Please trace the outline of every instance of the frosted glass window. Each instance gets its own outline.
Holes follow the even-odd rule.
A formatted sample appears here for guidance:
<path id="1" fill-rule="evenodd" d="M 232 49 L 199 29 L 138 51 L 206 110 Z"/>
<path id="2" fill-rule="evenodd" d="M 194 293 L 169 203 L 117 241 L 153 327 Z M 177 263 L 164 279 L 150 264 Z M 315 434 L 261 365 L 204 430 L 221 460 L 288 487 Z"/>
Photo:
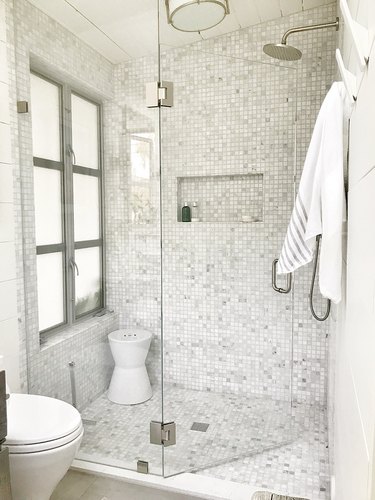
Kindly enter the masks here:
<path id="1" fill-rule="evenodd" d="M 79 174 L 73 174 L 74 200 L 74 237 L 75 241 L 80 241 L 98 239 L 100 234 L 100 227 L 99 222 L 100 218 L 99 213 L 99 181 L 97 177 Z"/>
<path id="2" fill-rule="evenodd" d="M 34 168 L 34 211 L 36 250 L 39 327 L 44 336 L 65 324 L 71 327 L 81 316 L 103 307 L 104 301 L 102 285 L 103 281 L 103 244 L 101 230 L 102 211 L 101 200 L 102 175 L 100 160 L 100 105 L 73 94 L 68 86 L 30 73 Z M 138 173 L 142 176 L 144 171 L 149 169 L 150 148 L 135 153 Z M 73 154 L 63 155 L 64 146 Z M 62 121 L 62 109 L 68 111 Z M 144 182 L 142 178 L 136 182 Z"/>
<path id="3" fill-rule="evenodd" d="M 61 175 L 60 171 L 46 168 L 34 167 L 34 189 L 36 245 L 58 244 L 62 242 L 62 224 L 61 201 Z"/>
<path id="4" fill-rule="evenodd" d="M 38 294 L 39 328 L 40 332 L 64 322 L 64 286 L 62 252 L 57 252 L 41 255 L 37 255 L 37 272 Z"/>
<path id="5" fill-rule="evenodd" d="M 101 305 L 101 266 L 100 247 L 94 247 L 92 248 L 80 249 L 75 251 L 75 258 L 79 271 L 79 276 L 76 276 L 75 280 L 76 288 L 76 315 L 79 316 L 100 307 Z"/>
<path id="6" fill-rule="evenodd" d="M 56 161 L 60 161 L 61 157 L 61 142 L 60 119 L 60 88 L 56 85 L 45 80 L 33 74 L 30 75 L 31 91 L 31 108 L 32 128 L 33 150 L 33 156 Z"/>
<path id="7" fill-rule="evenodd" d="M 72 110 L 72 145 L 75 157 L 75 164 L 90 168 L 97 169 L 99 162 L 98 156 L 99 152 L 98 115 L 98 106 L 73 94 L 71 100 Z"/>

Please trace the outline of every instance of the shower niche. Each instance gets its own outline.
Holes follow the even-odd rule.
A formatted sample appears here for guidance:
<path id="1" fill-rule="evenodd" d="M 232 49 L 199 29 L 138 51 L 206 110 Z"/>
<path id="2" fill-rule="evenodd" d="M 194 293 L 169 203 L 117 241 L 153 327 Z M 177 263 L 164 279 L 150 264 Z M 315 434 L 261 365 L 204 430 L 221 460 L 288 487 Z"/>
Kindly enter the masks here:
<path id="1" fill-rule="evenodd" d="M 182 208 L 186 202 L 192 211 L 192 223 L 200 222 L 209 223 L 258 223 L 263 221 L 263 173 L 258 173 L 245 174 L 216 175 L 177 177 L 177 221 L 182 223 Z"/>

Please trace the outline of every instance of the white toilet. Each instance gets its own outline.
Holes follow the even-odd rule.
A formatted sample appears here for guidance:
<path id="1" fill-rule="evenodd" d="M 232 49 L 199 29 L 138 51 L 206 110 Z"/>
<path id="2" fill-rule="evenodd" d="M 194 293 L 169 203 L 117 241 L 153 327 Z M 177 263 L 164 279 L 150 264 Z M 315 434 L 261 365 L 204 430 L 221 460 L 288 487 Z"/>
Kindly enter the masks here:
<path id="1" fill-rule="evenodd" d="M 118 404 L 131 405 L 141 403 L 151 398 L 152 394 L 151 386 L 145 364 L 146 357 L 150 346 L 152 335 L 149 331 L 137 328 L 131 329 L 123 329 L 112 332 L 108 335 L 109 342 L 112 354 L 115 362 L 115 366 L 108 392 L 108 396 L 109 400 Z"/>
<path id="2" fill-rule="evenodd" d="M 5 444 L 9 449 L 12 496 L 13 500 L 49 500 L 52 493 L 69 468 L 78 450 L 84 432 L 80 414 L 74 407 L 60 400 L 43 396 L 24 394 L 11 394 L 7 404 L 8 433 Z"/>

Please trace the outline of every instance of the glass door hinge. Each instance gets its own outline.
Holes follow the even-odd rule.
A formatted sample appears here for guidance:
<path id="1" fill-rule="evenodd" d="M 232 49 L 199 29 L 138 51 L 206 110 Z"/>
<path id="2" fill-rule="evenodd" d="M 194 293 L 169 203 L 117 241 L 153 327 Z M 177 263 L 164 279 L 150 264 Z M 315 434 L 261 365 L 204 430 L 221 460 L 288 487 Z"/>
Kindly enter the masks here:
<path id="1" fill-rule="evenodd" d="M 160 445 L 167 446 L 176 445 L 176 426 L 175 422 L 164 423 L 156 421 L 150 421 L 150 443 Z"/>
<path id="2" fill-rule="evenodd" d="M 158 82 L 146 83 L 146 104 L 148 108 L 157 107 L 173 107 L 173 83 L 165 81 Z"/>
<path id="3" fill-rule="evenodd" d="M 146 461 L 138 460 L 137 463 L 137 472 L 145 474 L 148 474 L 149 472 L 149 463 Z"/>

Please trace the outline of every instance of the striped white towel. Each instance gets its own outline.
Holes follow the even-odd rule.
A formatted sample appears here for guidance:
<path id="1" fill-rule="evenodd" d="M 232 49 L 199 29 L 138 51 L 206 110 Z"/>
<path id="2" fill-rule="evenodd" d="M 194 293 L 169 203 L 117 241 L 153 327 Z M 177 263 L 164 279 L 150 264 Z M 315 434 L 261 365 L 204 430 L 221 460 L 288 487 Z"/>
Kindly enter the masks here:
<path id="1" fill-rule="evenodd" d="M 296 199 L 295 205 L 288 228 L 282 251 L 280 255 L 277 269 L 279 274 L 288 273 L 292 272 L 302 266 L 312 261 L 314 250 L 314 239 L 305 241 L 306 230 L 308 219 L 308 215 L 299 192 Z"/>
<path id="2" fill-rule="evenodd" d="M 327 94 L 319 112 L 306 158 L 295 204 L 278 264 L 278 274 L 289 273 L 312 261 L 314 252 L 316 235 L 322 234 L 319 277 L 319 284 L 322 295 L 337 304 L 341 299 L 342 249 L 342 225 L 346 218 L 343 163 L 343 126 L 344 110 L 348 103 L 345 89 L 342 82 L 335 82 Z"/>

